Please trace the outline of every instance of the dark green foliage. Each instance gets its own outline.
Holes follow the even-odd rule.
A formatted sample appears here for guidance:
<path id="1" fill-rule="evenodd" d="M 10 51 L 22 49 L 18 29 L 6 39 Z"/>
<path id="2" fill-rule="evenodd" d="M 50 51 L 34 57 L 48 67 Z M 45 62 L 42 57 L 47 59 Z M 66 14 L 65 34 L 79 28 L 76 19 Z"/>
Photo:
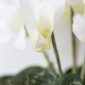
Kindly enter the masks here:
<path id="1" fill-rule="evenodd" d="M 11 82 L 12 82 L 12 85 L 55 85 L 57 81 L 57 77 L 53 72 L 48 70 L 49 69 L 38 67 L 31 67 L 27 69 L 18 74 L 17 76 L 13 78 Z"/>
<path id="2" fill-rule="evenodd" d="M 57 85 L 83 85 L 81 80 L 78 75 L 74 74 L 66 74 L 66 75 L 62 77 L 62 78 Z"/>
<path id="3" fill-rule="evenodd" d="M 79 74 L 74 74 L 70 73 L 70 74 L 68 73 L 72 71 L 70 70 L 72 69 L 68 70 L 67 74 L 66 74 L 60 78 L 58 80 L 58 78 L 55 72 L 49 69 L 35 66 L 36 67 L 30 67 L 17 74 L 16 76 L 5 76 L 0 78 L 0 85 L 85 85 L 83 84 L 82 83 L 82 82 L 78 75 Z M 80 73 L 80 68 L 79 71 Z"/>
<path id="4" fill-rule="evenodd" d="M 13 77 L 14 76 L 4 76 L 0 78 L 0 85 L 11 85 L 10 82 Z"/>

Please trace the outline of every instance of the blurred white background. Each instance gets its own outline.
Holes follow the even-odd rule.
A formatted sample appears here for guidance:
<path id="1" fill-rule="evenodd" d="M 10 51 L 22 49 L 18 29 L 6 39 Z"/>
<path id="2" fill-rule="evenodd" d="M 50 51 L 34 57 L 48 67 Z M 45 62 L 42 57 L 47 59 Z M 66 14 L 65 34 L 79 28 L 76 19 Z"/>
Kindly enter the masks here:
<path id="1" fill-rule="evenodd" d="M 46 66 L 47 64 L 42 53 L 39 53 L 35 51 L 32 47 L 32 44 L 28 41 L 26 45 L 26 48 L 23 50 L 19 50 L 14 47 L 13 46 L 11 42 L 4 44 L 0 46 L 0 77 L 1 75 L 10 74 L 15 74 L 25 68 L 31 66 L 35 65 L 42 66 Z M 63 71 L 65 71 L 65 69 L 66 69 L 70 66 L 72 66 L 72 52 L 71 45 L 72 47 L 71 43 L 72 39 L 71 41 L 71 34 L 70 36 L 69 31 L 71 30 L 65 29 L 66 30 L 58 29 L 58 27 L 55 33 L 56 33 L 56 38 L 58 46 L 59 53 L 61 61 Z M 84 44 L 79 42 L 78 40 L 78 46 L 79 44 L 77 52 L 79 54 L 77 54 L 78 59 L 77 63 L 78 61 L 78 65 L 81 65 L 83 61 L 84 53 Z M 55 60 L 53 52 L 50 49 L 49 54 L 51 59 L 55 64 Z M 10 0 L 7 0 L 7 4 L 8 2 Z M 2 0 L 4 1 L 6 0 Z M 63 0 L 59 0 L 61 1 Z"/>

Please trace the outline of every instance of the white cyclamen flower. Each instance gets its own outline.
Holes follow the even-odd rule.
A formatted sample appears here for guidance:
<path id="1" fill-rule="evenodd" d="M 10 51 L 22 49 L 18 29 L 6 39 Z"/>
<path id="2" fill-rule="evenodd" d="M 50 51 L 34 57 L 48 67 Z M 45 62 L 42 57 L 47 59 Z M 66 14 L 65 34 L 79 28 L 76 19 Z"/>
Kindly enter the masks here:
<path id="1" fill-rule="evenodd" d="M 73 23 L 73 31 L 76 36 L 80 41 L 85 42 L 85 16 L 83 16 L 78 14 L 74 16 Z"/>
<path id="2" fill-rule="evenodd" d="M 0 43 L 4 43 L 10 41 L 8 40 L 13 40 L 10 42 L 14 42 L 12 43 L 17 47 L 18 45 L 19 49 L 23 49 L 25 45 L 25 33 L 23 25 L 24 27 L 24 18 L 21 12 L 20 7 L 18 0 L 17 1 L 13 1 L 13 0 L 8 2 L 4 1 L 0 1 Z"/>
<path id="3" fill-rule="evenodd" d="M 46 50 L 51 47 L 51 34 L 53 30 L 53 26 L 54 12 L 56 8 L 56 6 L 54 2 L 56 2 L 56 0 L 48 0 L 50 1 L 46 0 L 48 1 L 42 0 L 43 1 L 39 0 L 21 0 L 21 4 L 23 11 L 26 23 L 27 29 L 29 33 L 31 39 L 32 39 L 34 45 L 34 49 L 35 47 L 38 51 L 42 51 Z"/>

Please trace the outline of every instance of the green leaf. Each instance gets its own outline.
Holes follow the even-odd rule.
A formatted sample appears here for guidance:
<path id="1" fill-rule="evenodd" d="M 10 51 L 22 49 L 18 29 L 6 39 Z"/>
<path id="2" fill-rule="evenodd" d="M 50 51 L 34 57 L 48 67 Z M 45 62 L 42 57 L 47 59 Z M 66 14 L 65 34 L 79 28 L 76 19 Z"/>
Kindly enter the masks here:
<path id="1" fill-rule="evenodd" d="M 51 71 L 45 68 L 37 67 L 31 67 L 27 69 L 26 69 L 17 75 L 12 81 L 13 85 L 55 85 L 57 80 L 57 76 Z"/>
<path id="2" fill-rule="evenodd" d="M 74 74 L 68 74 L 66 75 L 59 81 L 58 85 L 83 85 L 81 80 L 78 75 Z"/>

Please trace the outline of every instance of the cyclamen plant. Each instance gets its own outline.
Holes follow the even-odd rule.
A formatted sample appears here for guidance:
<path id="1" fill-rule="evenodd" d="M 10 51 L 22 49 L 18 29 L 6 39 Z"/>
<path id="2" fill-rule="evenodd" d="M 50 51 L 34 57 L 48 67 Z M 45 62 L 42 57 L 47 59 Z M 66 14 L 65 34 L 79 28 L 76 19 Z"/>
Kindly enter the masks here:
<path id="1" fill-rule="evenodd" d="M 76 38 L 78 38 L 81 42 L 85 42 L 85 26 L 84 21 L 85 23 L 84 10 L 84 4 L 83 0 L 66 0 L 65 3 L 63 2 L 56 6 L 57 0 L 51 0 L 47 1 L 39 0 L 21 0 L 19 5 L 19 3 L 18 1 L 16 6 L 15 3 L 9 10 L 13 11 L 11 16 L 9 13 L 6 15 L 8 16 L 4 15 L 2 16 L 6 18 L 2 19 L 5 21 L 6 19 L 8 26 L 7 24 L 5 28 L 3 31 L 4 37 L 6 34 L 10 34 L 9 35 L 5 41 L 7 41 L 11 39 L 14 39 L 14 44 L 17 48 L 17 46 L 22 49 L 26 46 L 25 45 L 26 39 L 31 39 L 33 43 L 34 48 L 39 52 L 42 52 L 45 57 L 46 61 L 47 61 L 48 65 L 45 69 L 45 67 L 40 67 L 36 66 L 32 67 L 28 67 L 28 68 L 15 75 L 12 75 L 0 77 L 0 85 L 85 85 L 85 60 L 84 58 L 84 62 L 81 67 L 77 67 L 76 62 L 77 59 L 76 54 Z M 73 58 L 73 64 L 72 68 L 71 68 L 65 72 L 62 71 L 62 66 L 60 60 L 60 56 L 58 51 L 56 38 L 55 33 L 56 28 L 69 29 L 70 29 L 70 31 L 72 38 Z M 52 49 L 52 47 L 54 52 L 56 60 L 56 63 L 58 67 L 58 70 L 56 70 L 53 63 L 49 58 L 48 49 Z M 21 36 L 23 40 L 22 39 L 19 43 L 18 39 L 20 38 L 21 40 Z M 17 36 L 17 40 L 16 38 L 13 38 Z M 9 17 L 8 15 L 10 15 Z M 11 27 L 10 25 L 11 23 Z"/>

